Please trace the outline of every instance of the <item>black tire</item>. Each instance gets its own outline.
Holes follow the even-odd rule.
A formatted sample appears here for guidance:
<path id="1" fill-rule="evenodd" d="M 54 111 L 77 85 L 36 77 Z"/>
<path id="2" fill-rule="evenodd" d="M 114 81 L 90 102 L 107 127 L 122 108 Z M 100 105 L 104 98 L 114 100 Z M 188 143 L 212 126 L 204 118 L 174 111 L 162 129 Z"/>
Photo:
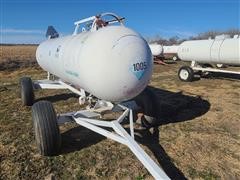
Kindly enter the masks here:
<path id="1" fill-rule="evenodd" d="M 185 82 L 189 82 L 193 81 L 194 76 L 194 72 L 192 68 L 188 66 L 183 66 L 179 69 L 178 74 L 178 76 L 180 80 Z"/>
<path id="2" fill-rule="evenodd" d="M 141 123 L 143 127 L 148 128 L 150 128 L 157 125 L 156 109 L 157 107 L 156 97 L 154 93 L 151 89 L 147 87 L 142 93 L 135 98 L 134 99 L 136 103 L 140 108 L 141 106 L 141 113 L 143 113 L 144 114 L 141 119 Z"/>
<path id="3" fill-rule="evenodd" d="M 25 106 L 32 106 L 34 102 L 34 93 L 33 86 L 31 78 L 27 77 L 24 77 L 20 79 L 21 96 L 22 104 Z"/>
<path id="4" fill-rule="evenodd" d="M 32 113 L 33 123 L 35 134 L 36 143 L 41 155 L 48 156 L 58 155 L 57 154 L 61 147 L 61 136 L 57 122 L 56 114 L 52 104 L 50 102 L 46 101 L 39 101 L 32 106 Z"/>

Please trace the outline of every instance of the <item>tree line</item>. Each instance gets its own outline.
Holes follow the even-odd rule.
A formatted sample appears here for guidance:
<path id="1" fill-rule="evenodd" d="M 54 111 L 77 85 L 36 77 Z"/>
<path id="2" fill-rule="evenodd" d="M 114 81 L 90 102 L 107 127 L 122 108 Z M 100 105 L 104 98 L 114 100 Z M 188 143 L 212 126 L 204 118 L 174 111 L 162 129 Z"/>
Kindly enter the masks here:
<path id="1" fill-rule="evenodd" d="M 158 35 L 157 35 L 153 37 L 147 38 L 147 41 L 150 43 L 154 43 L 166 45 L 175 45 L 180 44 L 184 41 L 189 40 L 199 40 L 213 38 L 211 39 L 215 38 L 215 36 L 224 34 L 229 35 L 232 37 L 237 34 L 240 35 L 240 29 L 231 29 L 224 31 L 212 30 L 201 33 L 195 36 L 191 36 L 188 38 L 181 38 L 177 36 L 174 36 L 167 39 L 162 37 Z"/>

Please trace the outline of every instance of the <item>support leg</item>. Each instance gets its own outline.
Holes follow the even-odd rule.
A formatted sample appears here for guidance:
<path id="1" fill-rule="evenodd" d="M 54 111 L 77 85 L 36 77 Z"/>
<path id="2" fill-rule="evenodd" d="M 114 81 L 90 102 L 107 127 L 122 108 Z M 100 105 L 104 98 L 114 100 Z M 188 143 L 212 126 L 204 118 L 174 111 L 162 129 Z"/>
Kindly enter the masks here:
<path id="1" fill-rule="evenodd" d="M 136 156 L 147 169 L 152 175 L 155 179 L 160 180 L 169 180 L 169 178 L 165 173 L 148 155 L 137 143 L 125 130 L 117 121 L 113 121 L 113 128 L 119 132 L 123 135 L 125 140 L 126 140 L 126 144 L 130 149 Z"/>
<path id="2" fill-rule="evenodd" d="M 130 133 L 133 139 L 134 139 L 134 127 L 133 124 L 134 126 L 133 121 L 133 112 L 131 108 L 130 110 L 129 117 L 130 129 Z"/>
<path id="3" fill-rule="evenodd" d="M 50 76 L 51 76 L 50 72 L 47 72 L 47 79 L 50 80 Z"/>

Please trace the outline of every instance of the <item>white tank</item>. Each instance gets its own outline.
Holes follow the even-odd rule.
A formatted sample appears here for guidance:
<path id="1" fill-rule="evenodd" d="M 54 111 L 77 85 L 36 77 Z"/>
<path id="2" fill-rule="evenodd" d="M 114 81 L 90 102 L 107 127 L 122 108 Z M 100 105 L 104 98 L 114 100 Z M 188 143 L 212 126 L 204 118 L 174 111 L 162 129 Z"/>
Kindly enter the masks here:
<path id="1" fill-rule="evenodd" d="M 68 82 L 79 88 L 81 88 L 99 98 L 102 99 L 113 102 L 118 102 L 128 100 L 138 95 L 148 84 L 152 74 L 153 62 L 151 51 L 146 41 L 136 32 L 124 26 L 118 16 L 111 13 L 102 14 L 102 17 L 108 15 L 109 15 L 117 19 L 114 20 L 120 22 L 120 25 L 114 26 L 110 25 L 113 21 L 109 21 L 108 26 L 104 27 L 98 29 L 95 21 L 95 17 L 88 18 L 75 23 L 76 27 L 74 34 L 65 37 L 50 39 L 40 44 L 36 52 L 36 57 L 39 64 L 43 69 L 57 76 L 64 81 Z M 83 30 L 81 33 L 76 33 L 80 23 L 86 22 L 86 20 L 93 20 L 92 28 L 88 31 Z"/>
<path id="2" fill-rule="evenodd" d="M 149 44 L 149 46 L 151 50 L 153 56 L 160 56 L 162 53 L 163 49 L 161 45 L 157 44 Z"/>
<path id="3" fill-rule="evenodd" d="M 173 45 L 171 46 L 163 46 L 163 53 L 164 55 L 171 54 L 172 55 L 177 54 L 179 46 L 177 45 Z"/>
<path id="4" fill-rule="evenodd" d="M 216 38 L 215 39 L 203 40 L 198 40 L 186 41 L 181 44 L 178 50 L 178 56 L 181 60 L 190 61 L 194 61 L 202 63 L 224 64 L 235 65 L 240 65 L 240 41 L 239 37 L 231 38 L 228 36 L 220 35 L 222 36 L 216 36 Z"/>

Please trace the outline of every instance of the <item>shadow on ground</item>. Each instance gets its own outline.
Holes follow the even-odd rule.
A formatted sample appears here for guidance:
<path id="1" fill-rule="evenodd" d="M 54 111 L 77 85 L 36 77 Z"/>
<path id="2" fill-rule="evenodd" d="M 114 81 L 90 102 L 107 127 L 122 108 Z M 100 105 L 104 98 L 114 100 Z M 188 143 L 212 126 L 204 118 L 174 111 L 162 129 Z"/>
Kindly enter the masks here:
<path id="1" fill-rule="evenodd" d="M 148 114 L 156 117 L 157 121 L 154 126 L 152 133 L 147 129 L 137 129 L 134 131 L 142 136 L 136 136 L 136 140 L 140 143 L 148 147 L 152 152 L 156 158 L 163 169 L 171 179 L 186 179 L 184 175 L 174 164 L 171 159 L 159 143 L 159 133 L 158 126 L 161 125 L 171 123 L 175 123 L 192 120 L 197 117 L 201 116 L 207 112 L 210 108 L 210 104 L 208 101 L 201 99 L 201 97 L 194 96 L 184 95 L 180 92 L 176 93 L 152 87 L 148 87 L 148 91 L 153 92 L 148 102 L 144 101 L 148 106 L 148 107 L 152 106 L 154 110 L 153 114 Z M 71 152 L 78 151 L 84 148 L 88 147 L 101 141 L 106 138 L 102 136 L 83 127 L 79 126 L 62 133 L 62 149 L 61 153 L 64 154 Z M 54 102 L 60 100 L 65 100 L 75 95 L 71 94 L 63 94 L 42 98 L 41 99 L 48 100 Z M 139 97 L 144 96 L 143 92 Z"/>
<path id="2" fill-rule="evenodd" d="M 223 73 L 220 72 L 217 72 L 213 73 L 209 73 L 208 75 L 201 77 L 204 78 L 219 79 L 226 79 L 232 81 L 240 80 L 240 74 Z"/>
<path id="3" fill-rule="evenodd" d="M 88 147 L 101 141 L 104 139 L 106 139 L 105 137 L 98 134 L 84 127 L 80 126 L 76 127 L 75 127 L 61 134 L 62 138 L 62 145 L 61 154 L 65 154 L 81 150 L 82 149 Z"/>
<path id="4" fill-rule="evenodd" d="M 177 92 L 177 93 L 152 87 L 148 87 L 153 93 L 154 99 L 152 100 L 154 105 L 154 110 L 153 114 L 157 119 L 156 125 L 161 125 L 170 123 L 174 123 L 186 121 L 191 120 L 204 114 L 210 109 L 210 103 L 207 101 L 198 96 L 194 96 L 186 95 L 182 94 L 182 92 Z"/>
<path id="5" fill-rule="evenodd" d="M 179 179 L 177 180 L 187 179 L 181 171 L 181 170 L 176 167 L 164 149 L 159 143 L 159 130 L 156 126 L 155 128 L 154 126 L 153 131 L 145 130 L 136 130 L 134 131 L 142 135 L 141 136 L 135 136 L 135 139 L 140 143 L 148 147 L 149 149 L 153 154 L 164 171 L 168 176 L 171 179 Z"/>
<path id="6" fill-rule="evenodd" d="M 73 93 L 62 93 L 64 94 L 59 94 L 51 96 L 47 96 L 36 99 L 35 102 L 42 101 L 42 100 L 46 100 L 52 102 L 52 103 L 55 102 L 63 100 L 67 100 L 71 98 L 76 98 L 79 96 Z"/>
<path id="7" fill-rule="evenodd" d="M 187 179 L 184 175 L 174 164 L 171 159 L 159 143 L 159 130 L 158 126 L 171 123 L 175 123 L 187 121 L 192 120 L 197 117 L 201 116 L 207 112 L 210 108 L 210 103 L 198 96 L 191 96 L 182 94 L 182 92 L 178 92 L 176 93 L 160 89 L 153 87 L 148 87 L 147 91 L 141 93 L 140 96 L 134 99 L 145 109 L 144 114 L 155 117 L 156 118 L 152 125 L 153 126 L 152 131 L 147 130 L 134 130 L 141 135 L 140 136 L 136 136 L 136 140 L 140 143 L 148 147 L 152 152 L 168 176 L 172 179 Z M 139 102 L 139 98 L 143 97 Z"/>

